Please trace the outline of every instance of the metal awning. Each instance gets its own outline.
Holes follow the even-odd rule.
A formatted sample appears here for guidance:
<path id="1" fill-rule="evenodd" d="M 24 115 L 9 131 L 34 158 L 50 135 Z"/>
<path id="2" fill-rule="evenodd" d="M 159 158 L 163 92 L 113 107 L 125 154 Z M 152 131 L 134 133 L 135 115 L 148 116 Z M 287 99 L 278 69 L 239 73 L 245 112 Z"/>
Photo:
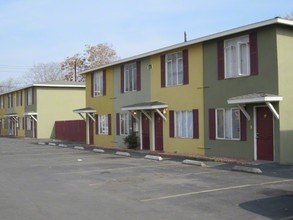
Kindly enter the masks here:
<path id="1" fill-rule="evenodd" d="M 279 119 L 279 114 L 271 103 L 272 102 L 278 102 L 283 100 L 283 97 L 277 95 L 265 93 L 253 93 L 251 94 L 243 95 L 230 98 L 227 100 L 228 104 L 237 104 L 240 109 L 246 117 L 249 121 L 250 120 L 250 116 L 244 107 L 245 104 L 261 103 L 265 103 L 269 108 L 273 114 L 275 118 Z"/>
<path id="2" fill-rule="evenodd" d="M 16 121 L 17 121 L 18 116 L 19 117 L 17 113 L 7 113 L 9 114 L 5 114 L 4 117 L 7 118 L 11 118 Z"/>
<path id="3" fill-rule="evenodd" d="M 85 108 L 82 108 L 73 110 L 73 112 L 78 114 L 85 120 L 86 120 L 84 116 L 81 114 L 85 114 L 88 115 L 94 122 L 95 120 L 95 118 L 91 115 L 94 113 L 96 113 L 96 109 L 89 107 Z"/>
<path id="4" fill-rule="evenodd" d="M 31 117 L 33 120 L 37 122 L 37 118 L 35 116 L 39 115 L 38 114 L 37 112 L 25 112 L 24 115 L 25 116 Z"/>
<path id="5" fill-rule="evenodd" d="M 169 106 L 165 103 L 157 101 L 152 101 L 148 102 L 144 102 L 135 104 L 122 107 L 121 110 L 125 111 L 129 111 L 133 113 L 133 112 L 137 111 L 141 111 L 144 114 L 151 120 L 152 120 L 152 117 L 145 111 L 151 110 L 155 110 L 165 121 L 167 120 L 165 116 L 160 110 L 161 109 L 167 109 L 168 107 Z"/>

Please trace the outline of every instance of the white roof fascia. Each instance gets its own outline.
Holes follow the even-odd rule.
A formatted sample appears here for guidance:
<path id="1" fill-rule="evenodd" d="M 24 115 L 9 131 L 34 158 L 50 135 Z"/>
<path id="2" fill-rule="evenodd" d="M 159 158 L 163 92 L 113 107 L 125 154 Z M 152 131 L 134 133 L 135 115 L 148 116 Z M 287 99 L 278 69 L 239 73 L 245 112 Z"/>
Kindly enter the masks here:
<path id="1" fill-rule="evenodd" d="M 144 110 L 152 110 L 166 108 L 169 106 L 167 105 L 155 105 L 151 106 L 144 106 L 138 107 L 140 106 L 136 107 L 122 107 L 121 110 L 125 111 L 129 111 Z"/>
<path id="2" fill-rule="evenodd" d="M 269 96 L 265 97 L 249 98 L 243 98 L 243 99 L 241 98 L 237 99 L 227 100 L 228 104 L 241 104 L 252 103 L 269 102 L 273 102 L 282 101 L 283 99 L 283 97 L 279 96 Z"/>
<path id="3" fill-rule="evenodd" d="M 97 71 L 109 67 L 132 61 L 153 55 L 180 48 L 184 47 L 198 43 L 202 43 L 202 42 L 211 40 L 219 38 L 241 32 L 253 29 L 270 25 L 275 24 L 281 24 L 293 26 L 293 21 L 287 19 L 277 18 L 279 17 L 259 22 L 253 24 L 247 25 L 237 28 L 232 29 L 214 34 L 199 38 L 185 42 L 166 47 L 134 56 L 116 61 L 102 66 L 101 66 L 78 73 L 82 75 L 90 72 Z"/>

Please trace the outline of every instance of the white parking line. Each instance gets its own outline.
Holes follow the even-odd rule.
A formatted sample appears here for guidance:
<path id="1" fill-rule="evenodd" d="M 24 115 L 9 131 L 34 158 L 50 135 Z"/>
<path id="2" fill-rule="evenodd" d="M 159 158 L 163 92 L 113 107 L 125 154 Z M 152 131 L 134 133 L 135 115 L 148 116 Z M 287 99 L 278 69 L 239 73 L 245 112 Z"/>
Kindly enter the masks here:
<path id="1" fill-rule="evenodd" d="M 244 188 L 251 187 L 267 185 L 284 183 L 289 182 L 293 182 L 293 179 L 287 179 L 283 180 L 275 181 L 261 183 L 253 184 L 248 184 L 233 186 L 226 187 L 199 191 L 187 193 L 179 194 L 154 198 L 152 198 L 140 200 L 142 202 L 147 202 L 160 200 L 164 200 L 174 198 L 182 197 L 192 195 L 194 195 L 208 193 L 220 191 L 224 191 L 228 190 Z"/>

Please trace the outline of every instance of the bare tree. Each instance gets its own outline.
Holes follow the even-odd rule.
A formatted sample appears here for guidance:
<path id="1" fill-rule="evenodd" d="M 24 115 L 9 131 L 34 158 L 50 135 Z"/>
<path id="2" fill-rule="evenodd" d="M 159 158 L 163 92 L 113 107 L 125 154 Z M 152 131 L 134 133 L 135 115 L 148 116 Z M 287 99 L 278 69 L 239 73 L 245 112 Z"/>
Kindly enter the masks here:
<path id="1" fill-rule="evenodd" d="M 22 78 L 24 84 L 30 84 L 43 82 L 60 80 L 64 79 L 64 76 L 61 70 L 61 64 L 56 62 L 51 62 L 49 63 L 42 63 L 35 65 L 31 68 L 30 67 L 29 71 L 24 74 Z"/>
<path id="2" fill-rule="evenodd" d="M 101 43 L 103 44 L 98 44 L 94 46 L 86 45 L 85 44 L 85 49 L 83 54 L 75 54 L 75 55 L 71 57 L 67 57 L 63 63 L 62 64 L 62 70 L 64 71 L 66 80 L 75 81 L 84 81 L 84 79 L 81 75 L 77 74 L 82 71 L 98 67 L 112 62 L 119 59 L 116 52 L 112 47 L 113 46 L 106 44 L 108 43 Z"/>
<path id="3" fill-rule="evenodd" d="M 5 93 L 15 89 L 19 88 L 21 85 L 20 81 L 18 79 L 10 78 L 4 81 L 0 82 L 0 93 Z"/>
<path id="4" fill-rule="evenodd" d="M 286 15 L 284 18 L 286 19 L 293 20 L 293 10 L 291 13 Z"/>

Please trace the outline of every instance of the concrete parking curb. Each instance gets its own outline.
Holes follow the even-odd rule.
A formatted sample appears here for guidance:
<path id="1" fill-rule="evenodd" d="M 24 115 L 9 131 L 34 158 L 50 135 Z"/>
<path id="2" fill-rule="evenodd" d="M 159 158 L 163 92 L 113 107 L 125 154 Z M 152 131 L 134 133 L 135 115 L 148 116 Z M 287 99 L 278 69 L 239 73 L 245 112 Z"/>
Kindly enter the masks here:
<path id="1" fill-rule="evenodd" d="M 102 149 L 93 149 L 93 152 L 99 153 L 103 153 L 106 152 Z"/>
<path id="2" fill-rule="evenodd" d="M 46 143 L 44 142 L 38 142 L 39 145 L 46 145 Z"/>
<path id="3" fill-rule="evenodd" d="M 147 155 L 143 158 L 147 159 L 152 160 L 162 161 L 164 159 L 160 156 L 151 155 Z"/>
<path id="4" fill-rule="evenodd" d="M 126 152 L 117 151 L 115 154 L 121 156 L 130 157 L 130 153 Z"/>
<path id="5" fill-rule="evenodd" d="M 84 150 L 84 147 L 78 146 L 74 146 L 74 149 L 80 150 Z"/>
<path id="6" fill-rule="evenodd" d="M 249 167 L 243 166 L 239 166 L 237 165 L 232 168 L 233 172 L 234 171 L 249 172 L 247 173 L 261 174 L 262 172 L 259 168 Z"/>
<path id="7" fill-rule="evenodd" d="M 47 144 L 50 146 L 56 146 L 56 143 L 51 143 L 53 142 Z"/>
<path id="8" fill-rule="evenodd" d="M 62 147 L 69 147 L 65 144 L 60 144 L 57 146 Z"/>
<path id="9" fill-rule="evenodd" d="M 207 167 L 207 166 L 204 162 L 200 161 L 185 159 L 187 160 L 183 160 L 182 163 L 185 164 L 190 165 L 194 165 L 203 167 Z"/>

